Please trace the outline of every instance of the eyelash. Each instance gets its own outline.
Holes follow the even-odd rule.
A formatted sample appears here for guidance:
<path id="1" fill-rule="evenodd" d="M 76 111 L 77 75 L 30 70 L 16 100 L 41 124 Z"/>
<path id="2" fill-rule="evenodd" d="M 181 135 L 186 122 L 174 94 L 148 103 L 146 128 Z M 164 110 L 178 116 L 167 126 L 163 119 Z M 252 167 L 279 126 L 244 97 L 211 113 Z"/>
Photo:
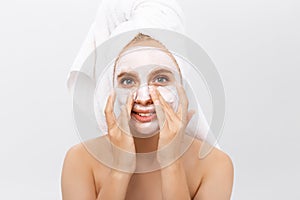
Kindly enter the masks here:
<path id="1" fill-rule="evenodd" d="M 124 86 L 125 87 L 131 87 L 135 85 L 136 83 L 133 78 L 127 77 L 125 77 L 120 80 L 120 84 Z M 171 80 L 168 77 L 160 75 L 160 76 L 155 77 L 152 82 L 152 83 L 156 84 L 160 84 L 162 85 L 167 83 Z M 159 79 L 163 79 L 163 81 L 159 81 Z M 129 82 L 131 83 L 128 83 Z"/>
<path id="2" fill-rule="evenodd" d="M 165 83 L 169 82 L 169 78 L 165 76 L 158 76 L 156 77 L 155 77 L 153 82 L 156 83 L 161 83 L 159 84 L 164 83 Z M 164 79 L 164 81 L 162 82 L 156 81 L 159 79 Z"/>
<path id="3" fill-rule="evenodd" d="M 135 84 L 135 81 L 131 78 L 123 78 L 120 80 L 120 84 L 125 85 L 123 86 L 128 86 L 129 87 L 131 85 Z M 130 81 L 133 83 L 129 83 L 129 84 L 125 82 Z"/>

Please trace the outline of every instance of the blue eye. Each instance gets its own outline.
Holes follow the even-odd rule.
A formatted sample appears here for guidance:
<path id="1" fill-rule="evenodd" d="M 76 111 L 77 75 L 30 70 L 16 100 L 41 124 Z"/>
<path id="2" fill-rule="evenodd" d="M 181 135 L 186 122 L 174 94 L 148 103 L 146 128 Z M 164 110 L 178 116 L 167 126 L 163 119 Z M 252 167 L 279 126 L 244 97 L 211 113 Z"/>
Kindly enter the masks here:
<path id="1" fill-rule="evenodd" d="M 120 82 L 122 85 L 129 86 L 134 84 L 135 83 L 133 79 L 127 78 L 123 78 Z"/>
<path id="2" fill-rule="evenodd" d="M 159 83 L 165 83 L 169 81 L 169 79 L 165 77 L 160 76 L 160 77 L 155 78 L 154 82 Z"/>

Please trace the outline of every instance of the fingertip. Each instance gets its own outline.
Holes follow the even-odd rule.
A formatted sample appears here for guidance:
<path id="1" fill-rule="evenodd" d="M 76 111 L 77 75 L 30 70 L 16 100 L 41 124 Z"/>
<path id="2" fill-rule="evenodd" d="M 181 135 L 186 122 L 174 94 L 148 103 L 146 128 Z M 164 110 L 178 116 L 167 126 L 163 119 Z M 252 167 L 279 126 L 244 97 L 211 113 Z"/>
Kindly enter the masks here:
<path id="1" fill-rule="evenodd" d="M 187 120 L 188 118 L 188 122 L 192 119 L 196 112 L 195 110 L 190 110 L 188 113 Z"/>
<path id="2" fill-rule="evenodd" d="M 154 90 L 156 89 L 152 86 L 148 86 L 149 91 L 150 95 L 156 95 L 154 93 L 156 92 Z"/>
<path id="3" fill-rule="evenodd" d="M 153 101 L 154 105 L 156 105 L 156 106 L 160 104 L 160 101 L 157 99 Z"/>
<path id="4" fill-rule="evenodd" d="M 158 94 L 157 89 L 153 86 L 149 86 L 149 92 L 154 103 L 157 101 L 158 101 L 158 95 L 157 97 Z"/>
<path id="5" fill-rule="evenodd" d="M 111 93 L 112 98 L 115 99 L 116 95 L 116 94 L 115 90 L 112 90 Z"/>
<path id="6" fill-rule="evenodd" d="M 116 94 L 114 90 L 111 90 L 109 94 L 108 99 L 107 101 L 112 104 L 113 104 L 113 103 L 115 100 Z"/>
<path id="7" fill-rule="evenodd" d="M 191 111 L 190 109 L 191 115 L 194 115 L 196 112 L 196 110 L 192 109 Z"/>
<path id="8" fill-rule="evenodd" d="M 176 86 L 177 92 L 181 94 L 183 93 L 183 86 L 182 85 L 177 83 Z"/>

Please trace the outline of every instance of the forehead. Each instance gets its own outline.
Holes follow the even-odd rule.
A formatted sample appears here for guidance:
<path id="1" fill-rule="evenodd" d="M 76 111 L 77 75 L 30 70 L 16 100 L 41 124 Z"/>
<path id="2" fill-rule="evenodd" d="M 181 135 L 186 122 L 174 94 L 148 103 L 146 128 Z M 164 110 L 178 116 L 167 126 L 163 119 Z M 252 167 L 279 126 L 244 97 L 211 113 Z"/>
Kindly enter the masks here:
<path id="1" fill-rule="evenodd" d="M 169 54 L 164 51 L 157 48 L 134 48 L 136 49 L 131 49 L 126 51 L 122 53 L 117 63 L 116 68 L 116 74 L 129 70 L 134 70 L 141 67 L 142 66 L 146 66 L 153 65 L 164 66 L 171 69 L 172 70 L 178 70 L 176 65 L 173 59 Z"/>

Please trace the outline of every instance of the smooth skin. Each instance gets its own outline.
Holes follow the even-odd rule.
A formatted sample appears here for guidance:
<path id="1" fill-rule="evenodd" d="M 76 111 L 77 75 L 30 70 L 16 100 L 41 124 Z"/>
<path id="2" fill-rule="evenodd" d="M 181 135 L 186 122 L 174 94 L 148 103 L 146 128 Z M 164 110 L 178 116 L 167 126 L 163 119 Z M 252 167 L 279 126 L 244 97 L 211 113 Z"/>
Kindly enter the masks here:
<path id="1" fill-rule="evenodd" d="M 233 180 L 233 165 L 230 157 L 223 152 L 215 148 L 203 159 L 198 159 L 198 152 L 201 146 L 205 142 L 195 139 L 189 149 L 177 160 L 170 165 L 160 170 L 146 173 L 134 173 L 136 165 L 136 161 L 134 157 L 129 160 L 117 152 L 112 152 L 115 165 L 127 166 L 129 170 L 127 173 L 111 169 L 101 163 L 89 154 L 85 148 L 84 144 L 79 144 L 71 148 L 67 153 L 64 163 L 62 174 L 62 188 L 63 200 L 101 200 L 112 199 L 119 200 L 128 199 L 133 200 L 137 199 L 174 200 L 188 200 L 192 199 L 197 200 L 229 200 L 231 195 Z M 171 154 L 165 155 L 157 154 L 157 162 L 162 165 L 165 160 L 177 155 L 181 140 L 190 136 L 184 135 L 184 130 L 192 114 L 187 111 L 188 104 L 184 90 L 181 86 L 177 86 L 177 90 L 180 98 L 180 106 L 176 114 L 155 88 L 150 89 L 150 94 L 155 106 L 158 120 L 160 124 L 165 120 L 164 126 L 160 129 L 160 133 L 155 135 L 151 139 L 156 142 L 156 146 L 147 146 L 143 141 L 125 134 L 123 130 L 129 130 L 128 124 L 132 103 L 132 99 L 128 98 L 126 107 L 122 107 L 120 118 L 116 119 L 113 113 L 113 105 L 115 98 L 114 94 L 109 97 L 105 112 L 108 126 L 108 134 L 101 137 L 108 137 L 113 144 L 125 150 L 132 152 L 145 152 L 153 150 L 158 147 L 159 149 L 170 142 L 174 137 L 176 141 Z M 122 131 L 116 124 L 116 122 L 122 125 Z"/>

